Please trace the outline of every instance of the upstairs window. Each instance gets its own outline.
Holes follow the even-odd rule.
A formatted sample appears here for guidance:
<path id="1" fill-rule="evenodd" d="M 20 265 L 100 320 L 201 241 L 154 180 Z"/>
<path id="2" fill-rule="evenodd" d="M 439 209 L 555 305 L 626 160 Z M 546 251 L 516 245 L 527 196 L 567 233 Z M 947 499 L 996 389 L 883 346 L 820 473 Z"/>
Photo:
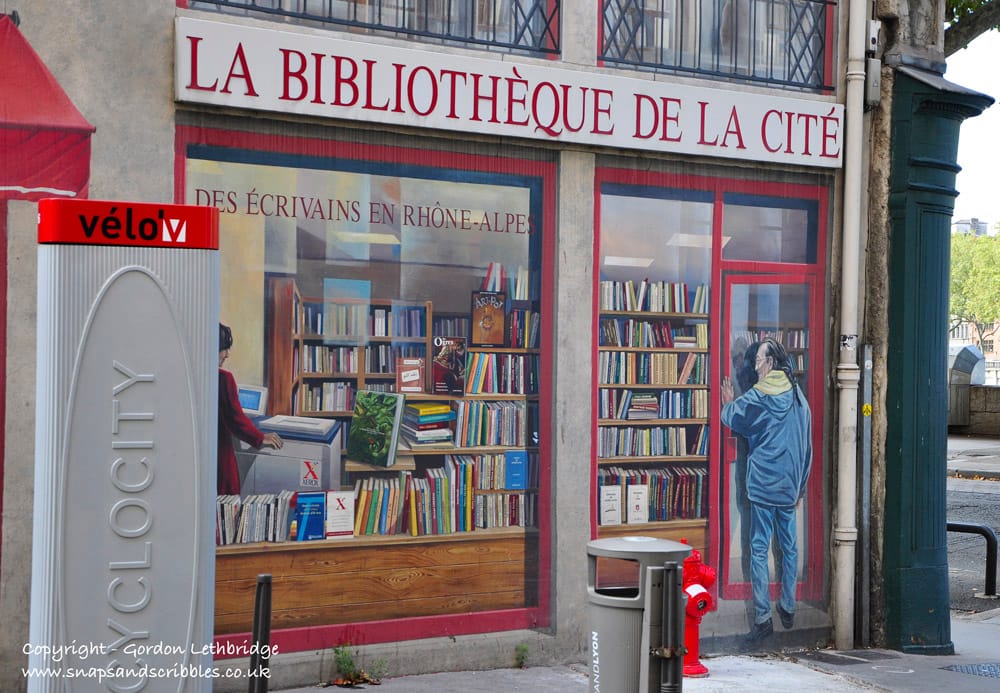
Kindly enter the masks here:
<path id="1" fill-rule="evenodd" d="M 276 18 L 317 26 L 347 27 L 355 31 L 368 31 L 416 37 L 438 43 L 480 45 L 533 54 L 559 53 L 559 2 L 538 0 L 189 0 L 188 6 L 194 9 Z"/>
<path id="2" fill-rule="evenodd" d="M 825 0 L 602 0 L 602 29 L 600 58 L 608 63 L 637 66 L 701 75 L 715 75 L 741 81 L 760 82 L 817 90 L 829 89 L 828 50 L 833 5 Z"/>

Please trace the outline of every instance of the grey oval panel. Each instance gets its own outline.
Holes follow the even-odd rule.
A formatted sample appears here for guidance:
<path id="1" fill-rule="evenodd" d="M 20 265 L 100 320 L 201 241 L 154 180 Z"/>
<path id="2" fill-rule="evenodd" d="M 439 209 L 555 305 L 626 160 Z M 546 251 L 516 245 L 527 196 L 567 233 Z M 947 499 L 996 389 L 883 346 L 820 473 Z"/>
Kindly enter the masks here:
<path id="1" fill-rule="evenodd" d="M 196 448 L 195 395 L 190 366 L 172 304 L 161 284 L 144 268 L 129 267 L 112 276 L 94 302 L 81 342 L 70 397 L 58 508 L 62 509 L 60 588 L 65 643 L 86 644 L 94 649 L 82 664 L 91 665 L 181 667 L 191 660 L 198 576 L 198 497 L 209 490 L 198 488 L 200 456 Z M 183 677 L 156 679 L 135 674 L 112 683 L 88 679 L 75 681 L 72 690 L 182 690 Z"/>

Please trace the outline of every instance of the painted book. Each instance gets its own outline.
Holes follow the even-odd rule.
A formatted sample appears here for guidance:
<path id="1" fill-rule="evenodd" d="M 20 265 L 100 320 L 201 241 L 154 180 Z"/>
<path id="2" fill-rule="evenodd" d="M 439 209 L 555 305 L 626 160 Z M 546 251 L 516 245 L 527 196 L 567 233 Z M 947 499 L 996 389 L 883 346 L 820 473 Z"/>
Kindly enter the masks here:
<path id="1" fill-rule="evenodd" d="M 460 395 L 464 393 L 466 373 L 466 341 L 464 337 L 435 337 L 433 341 L 432 373 L 433 391 L 436 394 Z"/>
<path id="2" fill-rule="evenodd" d="M 362 390 L 357 393 L 347 443 L 347 456 L 350 460 L 381 467 L 388 467 L 394 465 L 405 399 L 403 394 Z"/>
<path id="3" fill-rule="evenodd" d="M 504 454 L 505 469 L 504 473 L 505 483 L 506 490 L 526 490 L 528 483 L 528 455 L 526 450 L 506 450 Z"/>
<path id="4" fill-rule="evenodd" d="M 476 347 L 500 347 L 505 345 L 506 325 L 506 294 L 502 292 L 480 291 L 472 293 L 471 318 L 471 332 L 470 345 Z"/>
<path id="5" fill-rule="evenodd" d="M 621 490 L 621 486 L 611 485 L 602 485 L 599 490 L 600 523 L 602 526 L 619 525 L 622 523 Z"/>
<path id="6" fill-rule="evenodd" d="M 399 357 L 396 361 L 396 391 L 403 393 L 424 393 L 425 371 L 425 363 L 423 357 Z"/>
<path id="7" fill-rule="evenodd" d="M 325 492 L 298 492 L 295 501 L 295 518 L 294 522 L 295 532 L 292 540 L 301 541 L 324 539 L 326 535 L 325 520 L 325 504 L 326 496 Z"/>
<path id="8" fill-rule="evenodd" d="M 326 537 L 330 538 L 342 536 L 352 536 L 354 532 L 354 521 L 355 495 L 353 491 L 345 491 L 327 490 L 326 495 Z"/>

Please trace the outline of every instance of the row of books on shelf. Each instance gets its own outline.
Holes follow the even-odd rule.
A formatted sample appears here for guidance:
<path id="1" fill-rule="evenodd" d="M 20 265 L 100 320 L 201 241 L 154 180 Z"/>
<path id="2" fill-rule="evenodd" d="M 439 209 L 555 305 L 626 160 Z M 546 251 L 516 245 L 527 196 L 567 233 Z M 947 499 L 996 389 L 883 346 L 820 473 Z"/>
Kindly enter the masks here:
<path id="1" fill-rule="evenodd" d="M 538 394 L 538 356 L 531 354 L 519 354 L 488 352 L 470 352 L 467 359 L 465 392 L 469 394 Z"/>
<path id="2" fill-rule="evenodd" d="M 510 527 L 537 527 L 537 493 L 494 493 L 476 495 L 476 527 L 482 529 L 488 529 Z"/>
<path id="3" fill-rule="evenodd" d="M 761 329 L 749 331 L 733 331 L 730 342 L 735 346 L 740 345 L 744 348 L 752 343 L 762 341 L 768 338 L 773 339 L 787 349 L 807 349 L 809 345 L 809 329 L 799 328 L 801 329 Z"/>
<path id="4" fill-rule="evenodd" d="M 481 291 L 504 292 L 512 300 L 529 300 L 538 296 L 538 290 L 537 283 L 539 274 L 519 265 L 515 271 L 509 271 L 501 262 L 490 262 L 485 275 L 482 280 L 480 287 Z"/>
<path id="5" fill-rule="evenodd" d="M 528 494 L 525 487 L 492 489 L 486 492 L 479 492 L 482 485 L 480 466 L 471 456 L 445 456 L 444 467 L 431 467 L 422 475 L 402 470 L 392 477 L 366 477 L 357 479 L 355 487 L 356 507 L 354 534 L 358 536 L 408 534 L 414 536 L 467 532 L 479 528 L 518 526 L 533 526 L 533 512 L 527 512 L 524 506 L 526 500 L 533 506 L 535 493 Z"/>
<path id="6" fill-rule="evenodd" d="M 788 353 L 790 367 L 796 371 L 803 371 L 808 370 L 808 364 L 809 362 L 807 353 L 795 354 L 797 353 Z"/>
<path id="7" fill-rule="evenodd" d="M 471 531 L 475 529 L 515 526 L 535 526 L 536 492 L 527 492 L 537 484 L 537 463 L 521 451 L 512 451 L 514 455 L 446 456 L 443 467 L 429 468 L 422 476 L 404 470 L 389 478 L 372 476 L 357 479 L 353 490 L 304 492 L 285 491 L 275 494 L 219 495 L 216 504 L 216 543 L 220 545 L 328 539 L 354 536 L 408 534 L 413 536 Z"/>
<path id="8" fill-rule="evenodd" d="M 508 347 L 530 349 L 539 347 L 540 321 L 540 313 L 530 306 L 525 306 L 515 302 L 509 305 L 507 319 L 507 338 L 506 343 Z"/>
<path id="9" fill-rule="evenodd" d="M 312 492 L 283 491 L 276 494 L 251 494 L 242 499 L 240 495 L 218 495 L 216 503 L 216 544 L 223 545 L 268 542 L 300 541 L 349 536 L 353 535 L 354 513 L 354 491 L 329 490 Z"/>
<path id="10" fill-rule="evenodd" d="M 354 407 L 357 390 L 351 382 L 341 381 L 329 381 L 313 384 L 302 383 L 294 393 L 296 411 L 300 413 L 314 413 L 334 411 L 349 411 Z"/>
<path id="11" fill-rule="evenodd" d="M 294 354 L 293 373 L 330 373 L 334 372 L 347 373 L 357 373 L 360 366 L 358 347 L 316 345 L 303 343 L 299 347 Z"/>
<path id="12" fill-rule="evenodd" d="M 651 469 L 628 469 L 620 467 L 609 467 L 600 469 L 598 475 L 598 524 L 605 526 L 685 519 L 699 519 L 707 517 L 708 478 L 707 470 L 701 467 L 692 466 Z"/>
<path id="13" fill-rule="evenodd" d="M 426 351 L 425 346 L 417 344 L 374 344 L 365 346 L 365 373 L 370 374 L 395 374 L 400 360 L 411 358 L 424 358 Z"/>
<path id="14" fill-rule="evenodd" d="M 460 447 L 494 446 L 517 447 L 525 447 L 530 439 L 537 437 L 530 432 L 537 431 L 537 402 L 530 406 L 522 401 L 503 401 L 457 400 L 452 403 L 456 413 L 455 428 L 455 444 Z"/>
<path id="15" fill-rule="evenodd" d="M 504 301 L 505 323 L 504 327 L 505 333 L 503 343 L 495 345 L 511 348 L 538 348 L 540 341 L 540 315 L 534 301 L 513 300 L 505 297 Z M 434 318 L 433 335 L 441 337 L 460 337 L 468 340 L 472 334 L 472 318 L 463 316 Z"/>
<path id="16" fill-rule="evenodd" d="M 298 307 L 301 314 L 294 317 L 301 320 L 302 334 L 353 340 L 366 337 L 422 337 L 426 335 L 426 308 L 422 306 L 411 306 L 403 305 L 385 306 L 364 302 L 304 301 Z"/>
<path id="17" fill-rule="evenodd" d="M 708 390 L 700 389 L 650 391 L 639 391 L 604 388 L 599 393 L 599 418 L 608 419 L 630 420 L 707 418 L 709 406 Z"/>
<path id="18" fill-rule="evenodd" d="M 688 425 L 643 427 L 639 426 L 600 426 L 597 435 L 598 458 L 668 456 L 704 456 L 708 454 L 709 435 L 708 426 L 701 424 Z"/>
<path id="19" fill-rule="evenodd" d="M 450 337 L 463 337 L 468 338 L 470 332 L 471 318 L 467 316 L 443 316 L 435 315 L 433 322 L 433 334 L 437 336 Z"/>
<path id="20" fill-rule="evenodd" d="M 706 385 L 708 375 L 708 359 L 706 353 L 636 352 L 602 351 L 598 355 L 598 380 L 601 385 L 624 384 L 675 385 L 682 384 Z"/>
<path id="21" fill-rule="evenodd" d="M 505 527 L 534 527 L 536 522 L 535 510 L 538 494 L 521 492 L 477 494 L 458 479 L 454 485 L 441 468 L 435 468 L 422 478 L 407 472 L 401 473 L 402 479 L 367 478 L 361 484 L 356 517 L 355 536 L 380 536 L 403 535 L 417 536 L 450 534 Z"/>
<path id="22" fill-rule="evenodd" d="M 638 282 L 630 279 L 625 281 L 611 280 L 601 280 L 599 287 L 599 310 L 618 311 L 684 313 L 707 313 L 709 308 L 709 284 L 699 284 L 692 289 L 684 282 L 651 281 L 646 277 Z"/>
<path id="23" fill-rule="evenodd" d="M 691 325 L 681 325 L 675 326 L 668 320 L 653 321 L 633 318 L 603 318 L 600 322 L 599 342 L 600 346 L 612 346 L 636 348 L 709 348 L 708 325 L 702 322 Z"/>
<path id="24" fill-rule="evenodd" d="M 456 447 L 526 447 L 528 439 L 537 446 L 537 402 L 510 401 L 458 400 L 447 402 L 407 402 L 402 394 L 363 390 L 358 392 L 352 417 L 346 436 L 347 459 L 381 467 L 393 467 L 398 449 L 446 449 Z"/>

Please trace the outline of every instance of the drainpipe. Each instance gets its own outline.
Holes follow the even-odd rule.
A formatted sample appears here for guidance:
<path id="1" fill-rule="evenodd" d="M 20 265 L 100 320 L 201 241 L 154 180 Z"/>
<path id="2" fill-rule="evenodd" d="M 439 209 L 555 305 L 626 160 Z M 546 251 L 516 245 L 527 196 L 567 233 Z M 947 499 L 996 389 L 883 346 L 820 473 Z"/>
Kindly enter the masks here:
<path id="1" fill-rule="evenodd" d="M 845 116 L 846 129 L 844 179 L 839 359 L 836 374 L 839 394 L 835 525 L 833 529 L 834 561 L 833 587 L 834 631 L 836 646 L 840 650 L 854 649 L 854 605 L 855 559 L 857 541 L 856 504 L 859 370 L 857 347 L 859 305 L 860 235 L 864 171 L 863 129 L 868 13 L 868 0 L 850 0 L 848 11 L 848 47 L 846 81 Z"/>

